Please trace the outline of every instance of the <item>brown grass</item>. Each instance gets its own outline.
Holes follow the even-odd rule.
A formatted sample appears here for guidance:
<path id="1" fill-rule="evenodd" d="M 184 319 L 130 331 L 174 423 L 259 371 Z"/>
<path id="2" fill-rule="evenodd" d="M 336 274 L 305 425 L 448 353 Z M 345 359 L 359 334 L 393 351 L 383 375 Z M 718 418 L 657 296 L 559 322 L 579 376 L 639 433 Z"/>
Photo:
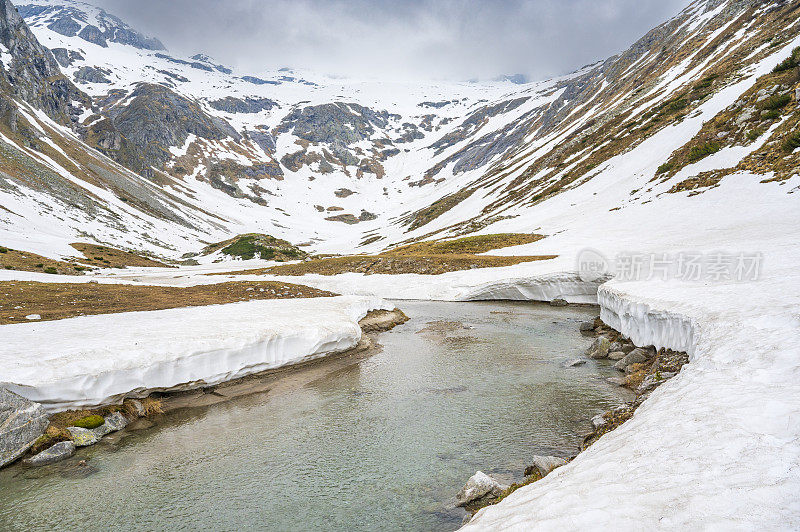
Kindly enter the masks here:
<path id="1" fill-rule="evenodd" d="M 80 252 L 86 257 L 86 261 L 93 266 L 101 268 L 122 268 L 126 266 L 139 267 L 170 267 L 170 266 L 142 255 L 102 245 L 78 242 L 69 244 L 74 248 Z"/>
<path id="2" fill-rule="evenodd" d="M 369 274 L 401 274 L 412 273 L 432 275 L 475 268 L 504 267 L 526 262 L 553 259 L 556 255 L 528 256 L 489 256 L 466 254 L 422 255 L 401 255 L 384 254 L 380 255 L 362 255 L 316 259 L 294 264 L 288 264 L 265 268 L 210 274 L 208 275 L 226 275 L 265 274 L 296 276 L 308 274 L 335 275 L 350 272 Z"/>
<path id="3" fill-rule="evenodd" d="M 0 246 L 0 268 L 27 271 L 58 274 L 81 275 L 83 270 L 90 269 L 86 267 L 68 262 L 51 259 L 32 253 Z"/>
<path id="4" fill-rule="evenodd" d="M 427 241 L 410 244 L 386 251 L 385 255 L 433 255 L 456 254 L 475 254 L 484 253 L 496 249 L 531 243 L 542 239 L 545 235 L 521 233 L 503 233 L 499 234 L 478 235 L 449 240 Z"/>
<path id="5" fill-rule="evenodd" d="M 85 283 L 45 283 L 22 281 L 0 282 L 0 324 L 27 322 L 26 315 L 39 314 L 42 320 L 53 320 L 85 315 L 166 309 L 171 308 L 228 303 L 251 300 L 333 296 L 332 293 L 300 285 L 278 282 L 233 282 L 191 287 L 132 286 L 128 285 Z"/>

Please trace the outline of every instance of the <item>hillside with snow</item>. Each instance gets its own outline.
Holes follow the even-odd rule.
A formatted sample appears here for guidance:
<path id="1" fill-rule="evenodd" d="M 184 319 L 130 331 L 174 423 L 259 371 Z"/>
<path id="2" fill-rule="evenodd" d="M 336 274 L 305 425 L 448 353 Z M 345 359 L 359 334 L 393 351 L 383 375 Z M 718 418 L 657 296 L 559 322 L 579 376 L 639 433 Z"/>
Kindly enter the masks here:
<path id="1" fill-rule="evenodd" d="M 0 0 L 0 246 L 53 259 L 76 257 L 75 241 L 140 252 L 172 264 L 197 256 L 200 264 L 57 276 L 35 271 L 0 270 L 0 280 L 195 287 L 228 281 L 286 281 L 367 299 L 348 299 L 355 309 L 338 323 L 350 327 L 365 305 L 383 308 L 373 297 L 458 301 L 504 299 L 599 303 L 602 320 L 637 344 L 688 352 L 690 361 L 678 375 L 654 391 L 630 420 L 556 471 L 476 514 L 467 529 L 794 529 L 800 524 L 797 490 L 800 467 L 800 363 L 800 245 L 800 3 L 787 0 L 697 0 L 619 54 L 559 78 L 533 82 L 387 82 L 338 78 L 294 70 L 239 72 L 203 54 L 181 57 L 102 9 L 74 0 Z M 311 254 L 377 254 L 403 245 L 464 236 L 499 234 L 538 235 L 522 244 L 493 250 L 492 256 L 536 258 L 503 267 L 465 267 L 439 272 L 310 271 L 281 274 L 256 269 L 266 261 L 236 262 L 213 245 L 244 233 L 267 233 Z M 65 320 L 0 327 L 30 327 L 28 339 L 51 329 L 104 354 L 106 338 L 85 339 L 79 321 Z M 164 345 L 151 337 L 121 357 L 135 365 L 138 353 Z M 79 384 L 60 403 L 90 404 Z M 15 373 L 35 380 L 35 365 L 27 364 Z M 215 366 L 213 375 L 239 371 Z M 125 393 L 116 383 L 106 397 Z M 138 366 L 124 374 L 148 374 Z M 175 319 L 203 312 L 180 311 Z M 180 375 L 196 375 L 182 365 Z"/>
<path id="2" fill-rule="evenodd" d="M 751 114 L 766 94 L 748 91 L 795 47 L 798 27 L 789 2 L 697 2 L 638 41 L 624 53 L 561 78 L 521 85 L 508 82 L 403 84 L 330 78 L 303 71 L 235 72 L 201 54 L 188 58 L 171 56 L 157 39 L 146 37 L 103 10 L 77 1 L 20 2 L 19 9 L 38 40 L 53 52 L 63 75 L 85 94 L 69 130 L 21 100 L 20 117 L 37 143 L 6 134 L 6 156 L 53 177 L 47 188 L 9 172 L 2 203 L 8 207 L 0 228 L 8 245 L 27 240 L 30 251 L 67 254 L 64 242 L 89 239 L 174 258 L 235 233 L 261 232 L 306 245 L 315 252 L 369 252 L 421 237 L 465 234 L 493 224 L 516 225 L 565 192 L 619 177 L 619 187 L 605 195 L 604 207 L 621 211 L 668 199 L 669 194 L 692 195 L 716 185 L 720 178 L 698 179 L 700 175 L 752 168 L 744 163 L 791 130 L 791 114 L 765 120 Z M 725 113 L 749 116 L 735 118 L 736 131 L 716 131 L 714 155 L 696 160 L 679 156 L 704 140 L 704 123 Z M 761 180 L 789 178 L 787 171 L 760 166 Z M 68 202 L 54 187 L 67 187 L 80 197 Z M 781 155 L 781 166 L 791 167 L 794 154 Z M 586 205 L 572 202 L 565 209 L 580 212 Z M 662 166 L 676 155 L 667 172 Z"/>

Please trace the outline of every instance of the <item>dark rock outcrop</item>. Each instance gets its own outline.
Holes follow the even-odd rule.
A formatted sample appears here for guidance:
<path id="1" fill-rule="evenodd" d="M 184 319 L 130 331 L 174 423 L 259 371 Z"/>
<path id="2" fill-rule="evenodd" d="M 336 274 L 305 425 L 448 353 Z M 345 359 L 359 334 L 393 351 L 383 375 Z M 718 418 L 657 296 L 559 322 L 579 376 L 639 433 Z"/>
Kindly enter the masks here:
<path id="1" fill-rule="evenodd" d="M 75 72 L 74 76 L 75 82 L 94 83 L 111 83 L 111 81 L 105 76 L 111 72 L 104 69 L 90 66 L 82 66 Z"/>
<path id="2" fill-rule="evenodd" d="M 147 177 L 154 175 L 151 167 L 161 168 L 173 157 L 168 148 L 183 145 L 190 134 L 209 140 L 219 140 L 230 137 L 239 142 L 242 138 L 226 121 L 206 114 L 197 102 L 184 97 L 161 85 L 140 83 L 131 95 L 130 101 L 125 105 L 112 107 L 105 119 L 97 121 L 90 126 L 87 136 L 88 141 L 102 151 L 128 168 Z"/>
<path id="3" fill-rule="evenodd" d="M 209 105 L 216 110 L 232 113 L 257 113 L 265 110 L 269 110 L 279 105 L 275 101 L 268 98 L 261 98 L 247 97 L 243 99 L 229 96 L 225 98 L 208 102 Z"/>
<path id="4" fill-rule="evenodd" d="M 75 100 L 88 103 L 88 98 L 71 83 L 61 72 L 53 54 L 39 43 L 9 0 L 0 0 L 0 42 L 8 51 L 12 58 L 10 65 L 2 65 L 2 73 L 0 77 L 0 93 L 6 93 L 15 98 L 21 99 L 42 110 L 53 119 L 62 124 L 70 124 L 79 111 L 72 109 L 71 101 Z"/>

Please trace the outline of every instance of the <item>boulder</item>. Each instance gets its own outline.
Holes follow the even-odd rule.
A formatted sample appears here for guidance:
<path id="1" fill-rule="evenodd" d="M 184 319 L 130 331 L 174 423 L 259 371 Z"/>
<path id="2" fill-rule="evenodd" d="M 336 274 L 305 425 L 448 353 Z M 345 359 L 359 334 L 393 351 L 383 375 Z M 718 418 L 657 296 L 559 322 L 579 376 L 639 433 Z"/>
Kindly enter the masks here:
<path id="1" fill-rule="evenodd" d="M 609 350 L 611 343 L 608 338 L 601 336 L 596 338 L 590 347 L 586 350 L 586 355 L 594 359 L 600 359 L 608 357 Z"/>
<path id="2" fill-rule="evenodd" d="M 115 432 L 123 429 L 128 425 L 128 421 L 121 412 L 115 412 L 105 418 L 105 424 L 110 428 L 110 432 Z"/>
<path id="3" fill-rule="evenodd" d="M 617 362 L 614 367 L 622 371 L 625 371 L 627 367 L 633 364 L 645 362 L 650 359 L 652 355 L 651 352 L 643 348 L 636 348 L 629 353 Z"/>
<path id="4" fill-rule="evenodd" d="M 559 307 L 567 306 L 569 304 L 568 303 L 565 299 L 561 298 L 556 298 L 552 300 L 549 302 L 550 306 Z"/>
<path id="5" fill-rule="evenodd" d="M 573 359 L 564 363 L 564 367 L 574 367 L 586 364 L 587 361 L 584 359 Z"/>
<path id="6" fill-rule="evenodd" d="M 533 465 L 526 468 L 525 473 L 527 475 L 533 474 L 536 470 L 543 478 L 554 469 L 568 463 L 565 459 L 553 456 L 533 456 L 532 459 Z"/>
<path id="7" fill-rule="evenodd" d="M 622 351 L 618 351 L 610 350 L 610 351 L 607 358 L 614 361 L 618 361 L 624 358 L 627 354 Z"/>
<path id="8" fill-rule="evenodd" d="M 497 498 L 509 487 L 501 484 L 481 471 L 478 471 L 471 477 L 457 495 L 457 505 L 462 507 L 474 502 L 489 498 Z"/>
<path id="9" fill-rule="evenodd" d="M 585 321 L 580 323 L 579 327 L 579 331 L 582 333 L 589 333 L 593 332 L 594 328 L 594 322 Z"/>
<path id="10" fill-rule="evenodd" d="M 605 425 L 607 422 L 604 416 L 604 414 L 597 414 L 599 415 L 593 417 L 591 421 L 592 425 L 594 429 L 597 429 Z"/>
<path id="11" fill-rule="evenodd" d="M 73 441 L 63 441 L 55 444 L 49 448 L 31 457 L 24 460 L 25 465 L 40 466 L 57 462 L 70 457 L 74 454 L 76 447 Z"/>
<path id="12" fill-rule="evenodd" d="M 74 443 L 78 447 L 80 447 L 92 445 L 98 442 L 100 438 L 93 430 L 77 427 L 67 427 L 67 430 L 70 434 Z"/>
<path id="13" fill-rule="evenodd" d="M 627 382 L 625 378 L 619 377 L 610 377 L 606 379 L 606 381 L 612 384 L 619 386 L 625 386 L 626 382 Z"/>
<path id="14" fill-rule="evenodd" d="M 38 403 L 29 400 L 5 389 L 0 387 L 0 468 L 14 461 L 27 451 L 44 432 L 50 422 L 43 407 Z"/>

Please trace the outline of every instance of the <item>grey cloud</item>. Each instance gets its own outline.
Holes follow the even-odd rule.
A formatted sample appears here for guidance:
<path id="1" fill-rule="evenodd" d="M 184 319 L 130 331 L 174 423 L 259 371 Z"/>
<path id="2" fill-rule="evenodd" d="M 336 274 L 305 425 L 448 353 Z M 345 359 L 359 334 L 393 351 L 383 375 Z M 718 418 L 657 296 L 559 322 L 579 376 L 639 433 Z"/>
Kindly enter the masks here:
<path id="1" fill-rule="evenodd" d="M 400 78 L 459 79 L 492 77 L 502 74 L 521 73 L 535 79 L 561 74 L 623 50 L 646 31 L 679 12 L 689 0 L 373 0 L 96 0 L 99 4 L 137 28 L 161 39 L 173 52 L 189 55 L 203 51 L 224 63 L 250 71 L 287 66 L 343 75 Z"/>

